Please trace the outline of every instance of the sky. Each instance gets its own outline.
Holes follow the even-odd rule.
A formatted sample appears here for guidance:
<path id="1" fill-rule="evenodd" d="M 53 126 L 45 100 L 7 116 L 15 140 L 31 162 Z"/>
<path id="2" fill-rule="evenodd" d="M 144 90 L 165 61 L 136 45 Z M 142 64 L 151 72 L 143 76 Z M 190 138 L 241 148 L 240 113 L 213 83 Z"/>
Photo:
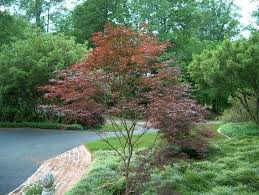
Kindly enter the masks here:
<path id="1" fill-rule="evenodd" d="M 252 24 L 250 23 L 255 21 L 251 18 L 251 16 L 252 12 L 256 10 L 258 8 L 259 4 L 259 0 L 255 1 L 256 2 L 252 2 L 249 0 L 234 0 L 234 2 L 241 10 L 241 22 L 243 25 L 247 25 Z"/>

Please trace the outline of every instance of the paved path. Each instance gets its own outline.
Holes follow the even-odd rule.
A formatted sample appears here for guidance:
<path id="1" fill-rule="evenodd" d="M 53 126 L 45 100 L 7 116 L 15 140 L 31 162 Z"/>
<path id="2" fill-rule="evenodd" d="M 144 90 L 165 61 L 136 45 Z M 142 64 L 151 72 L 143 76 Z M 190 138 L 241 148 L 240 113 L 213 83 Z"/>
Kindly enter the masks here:
<path id="1" fill-rule="evenodd" d="M 18 187 L 39 168 L 42 163 L 47 159 L 52 158 L 65 152 L 66 151 L 85 143 L 96 140 L 101 138 L 94 132 L 76 131 L 49 130 L 35 129 L 21 128 L 17 129 L 9 128 L 0 128 L 0 195 L 4 195 L 12 191 Z M 137 134 L 142 132 L 142 124 L 137 125 L 139 129 L 134 132 Z M 115 134 L 111 132 L 109 133 L 102 133 L 102 137 L 108 136 L 112 136 Z M 150 132 L 157 131 L 151 128 Z"/>
<path id="2" fill-rule="evenodd" d="M 40 180 L 43 174 L 50 171 L 54 175 L 55 181 L 54 186 L 55 184 L 55 195 L 62 195 L 66 192 L 78 181 L 79 181 L 83 174 L 86 172 L 87 168 L 91 162 L 91 156 L 90 152 L 86 149 L 84 145 L 81 145 L 58 156 L 50 159 L 44 162 L 39 168 L 30 178 L 10 195 L 22 195 L 26 188 L 27 187 L 32 185 Z"/>
<path id="3" fill-rule="evenodd" d="M 56 156 L 64 152 L 82 144 L 94 140 L 99 139 L 99 137 L 96 133 L 92 132 L 81 132 L 71 131 L 51 130 L 27 129 L 16 129 L 6 128 L 4 129 L 0 129 L 0 195 L 4 195 L 13 190 L 19 186 L 39 168 L 43 161 Z"/>

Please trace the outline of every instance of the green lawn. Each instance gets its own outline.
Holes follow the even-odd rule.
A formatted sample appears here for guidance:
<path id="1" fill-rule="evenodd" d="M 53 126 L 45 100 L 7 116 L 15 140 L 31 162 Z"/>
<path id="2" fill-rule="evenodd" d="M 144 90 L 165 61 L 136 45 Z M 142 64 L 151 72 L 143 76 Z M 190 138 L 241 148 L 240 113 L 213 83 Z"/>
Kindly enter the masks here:
<path id="1" fill-rule="evenodd" d="M 105 123 L 105 124 L 97 128 L 93 128 L 92 130 L 97 131 L 115 131 L 124 130 L 125 128 L 124 126 L 119 123 L 116 123 L 116 126 L 115 126 L 110 123 Z"/>
<path id="2" fill-rule="evenodd" d="M 156 140 L 157 133 L 148 133 L 141 137 L 136 144 L 136 148 L 145 148 L 151 146 L 154 142 L 155 138 Z M 97 140 L 99 141 L 95 141 L 85 144 L 85 146 L 92 152 L 94 152 L 100 150 L 112 150 L 112 148 L 106 143 L 102 140 Z M 120 144 L 119 139 L 115 137 L 113 138 L 107 138 L 107 139 L 113 146 L 114 147 L 118 149 L 121 147 Z M 135 135 L 133 138 L 133 140 L 136 140 L 138 137 L 138 135 Z M 121 139 L 122 143 L 125 143 L 125 140 L 123 139 Z"/>
<path id="3" fill-rule="evenodd" d="M 259 126 L 258 126 L 254 123 L 251 122 L 247 123 L 228 123 L 221 126 L 219 130 L 224 134 L 225 134 L 230 137 L 238 137 L 246 135 L 248 135 L 252 136 L 257 135 L 259 136 Z"/>

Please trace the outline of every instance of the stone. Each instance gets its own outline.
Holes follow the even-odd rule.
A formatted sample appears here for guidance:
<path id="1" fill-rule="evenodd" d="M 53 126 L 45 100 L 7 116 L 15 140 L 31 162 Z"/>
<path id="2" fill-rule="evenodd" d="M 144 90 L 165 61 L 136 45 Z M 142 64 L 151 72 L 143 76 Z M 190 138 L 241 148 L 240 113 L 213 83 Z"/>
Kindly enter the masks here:
<path id="1" fill-rule="evenodd" d="M 52 173 L 50 172 L 45 173 L 42 177 L 41 180 L 41 181 L 43 188 L 42 195 L 53 195 L 55 194 L 54 183 L 54 177 Z"/>

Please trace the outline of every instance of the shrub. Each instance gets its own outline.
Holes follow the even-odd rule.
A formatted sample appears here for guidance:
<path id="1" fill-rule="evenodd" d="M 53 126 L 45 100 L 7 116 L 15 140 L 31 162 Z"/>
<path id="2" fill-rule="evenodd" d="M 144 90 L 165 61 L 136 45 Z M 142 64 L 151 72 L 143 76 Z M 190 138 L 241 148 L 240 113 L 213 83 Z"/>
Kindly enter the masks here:
<path id="1" fill-rule="evenodd" d="M 39 116 L 39 111 L 37 108 L 42 100 L 42 93 L 36 90 L 38 86 L 47 84 L 49 79 L 53 76 L 53 72 L 64 69 L 71 64 L 78 62 L 87 52 L 85 45 L 77 44 L 73 38 L 58 34 L 45 33 L 37 30 L 31 30 L 24 34 L 25 39 L 19 39 L 2 46 L 0 52 L 0 81 L 1 85 L 0 90 L 0 104 L 1 110 L 3 109 L 6 111 L 0 112 L 0 120 L 4 120 L 15 121 L 24 119 L 25 120 L 29 120 L 29 118 Z"/>
<path id="2" fill-rule="evenodd" d="M 179 90 L 177 93 L 175 100 L 173 102 L 165 97 L 164 98 L 160 97 L 158 101 L 151 105 L 150 112 L 150 121 L 154 127 L 158 128 L 162 134 L 162 136 L 166 141 L 167 145 L 164 151 L 159 154 L 161 157 L 166 156 L 172 156 L 179 155 L 189 157 L 199 158 L 203 156 L 207 153 L 208 149 L 207 134 L 203 134 L 199 131 L 193 131 L 193 122 L 202 120 L 203 116 L 205 113 L 205 109 L 196 104 L 196 102 L 189 99 L 182 98 L 187 94 L 183 91 Z M 181 98 L 177 96 L 183 96 Z"/>
<path id="3" fill-rule="evenodd" d="M 84 130 L 84 128 L 80 125 L 79 124 L 65 125 L 60 123 L 56 123 L 40 122 L 0 122 L 0 127 L 5 128 L 31 128 L 48 129 L 56 129 L 73 130 Z"/>
<path id="4" fill-rule="evenodd" d="M 79 124 L 74 124 L 70 125 L 65 126 L 65 128 L 63 129 L 68 130 L 84 130 L 84 128 Z"/>
<path id="5" fill-rule="evenodd" d="M 34 184 L 33 185 L 28 187 L 25 191 L 25 195 L 39 195 L 41 194 L 43 189 L 42 185 L 38 182 Z"/>
<path id="6" fill-rule="evenodd" d="M 66 121 L 73 122 L 80 124 L 89 128 L 97 128 L 104 124 L 105 122 L 105 120 L 103 116 L 102 117 L 102 112 L 86 109 L 85 110 L 75 111 L 73 111 L 69 110 L 69 112 L 65 111 L 64 114 L 65 115 L 64 117 Z"/>
<path id="7" fill-rule="evenodd" d="M 193 62 L 189 65 L 190 76 L 195 82 L 198 94 L 199 94 L 204 98 L 203 102 L 216 108 L 224 108 L 224 105 L 228 105 L 228 100 L 230 97 L 234 97 L 238 99 L 253 121 L 259 125 L 259 90 L 258 86 L 259 78 L 259 70 L 258 66 L 259 58 L 257 58 L 259 52 L 258 48 L 259 40 L 259 33 L 254 31 L 248 39 L 243 38 L 235 41 L 227 40 L 215 49 L 211 50 L 205 50 L 202 54 L 195 56 Z M 251 107 L 248 102 L 254 99 L 256 103 Z M 216 111 L 221 111 L 221 109 L 213 109 Z M 217 104 L 221 102 L 225 104 Z"/>
<path id="8" fill-rule="evenodd" d="M 225 122 L 248 122 L 253 120 L 249 114 L 244 108 L 240 102 L 240 101 L 235 99 L 233 100 L 232 101 L 232 107 L 228 109 L 225 110 L 220 118 L 220 120 L 224 121 Z M 255 103 L 256 105 L 255 99 L 249 99 L 248 104 L 251 109 L 251 112 L 254 113 L 256 112 L 255 107 L 256 109 Z"/>

